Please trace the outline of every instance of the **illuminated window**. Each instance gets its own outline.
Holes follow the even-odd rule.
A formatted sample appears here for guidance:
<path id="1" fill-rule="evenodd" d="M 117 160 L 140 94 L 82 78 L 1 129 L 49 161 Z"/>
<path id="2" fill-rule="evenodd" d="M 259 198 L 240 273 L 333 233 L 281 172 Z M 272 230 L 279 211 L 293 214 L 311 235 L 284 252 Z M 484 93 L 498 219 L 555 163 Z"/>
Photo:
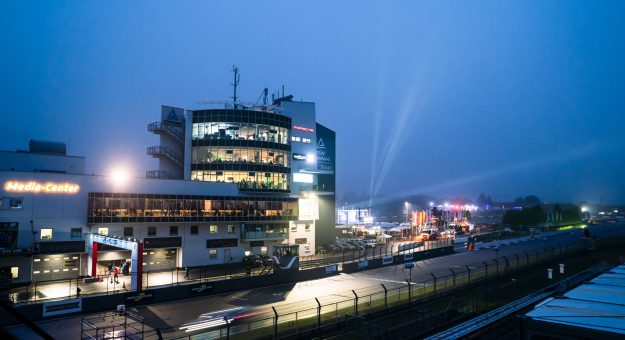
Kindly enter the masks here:
<path id="1" fill-rule="evenodd" d="M 227 233 L 229 234 L 233 234 L 237 231 L 236 230 L 234 225 L 228 225 L 227 228 Z"/>
<path id="2" fill-rule="evenodd" d="M 212 259 L 216 259 L 217 257 L 217 250 L 215 249 L 209 249 L 209 258 Z"/>
<path id="3" fill-rule="evenodd" d="M 10 198 L 9 201 L 9 208 L 12 209 L 21 209 L 23 206 L 23 198 Z"/>
<path id="4" fill-rule="evenodd" d="M 73 239 L 78 239 L 82 238 L 82 228 L 71 228 L 71 236 L 69 236 Z"/>
<path id="5" fill-rule="evenodd" d="M 216 225 L 210 225 L 209 228 L 209 233 L 212 234 L 217 234 L 218 232 L 218 226 Z"/>
<path id="6" fill-rule="evenodd" d="M 108 228 L 106 227 L 100 227 L 102 228 L 98 228 L 98 234 L 101 235 L 108 236 Z"/>
<path id="7" fill-rule="evenodd" d="M 51 240 L 53 236 L 53 229 L 51 228 L 43 228 L 42 227 L 40 236 L 41 240 Z"/>
<path id="8" fill-rule="evenodd" d="M 17 267 L 11 267 L 11 274 L 13 279 L 17 279 L 19 275 L 19 268 Z"/>

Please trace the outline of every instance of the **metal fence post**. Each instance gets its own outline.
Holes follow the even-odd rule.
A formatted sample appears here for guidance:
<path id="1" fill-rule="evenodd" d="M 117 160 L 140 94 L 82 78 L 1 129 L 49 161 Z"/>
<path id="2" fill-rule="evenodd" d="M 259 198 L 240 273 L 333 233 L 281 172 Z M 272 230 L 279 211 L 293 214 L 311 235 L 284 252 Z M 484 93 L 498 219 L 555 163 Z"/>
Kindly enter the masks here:
<path id="1" fill-rule="evenodd" d="M 483 261 L 483 262 L 485 269 L 485 277 L 488 277 L 488 265 L 486 261 Z"/>
<path id="2" fill-rule="evenodd" d="M 455 288 L 456 282 L 456 274 L 453 269 L 454 268 L 449 268 L 449 270 L 450 270 L 452 274 L 453 285 Z"/>
<path id="3" fill-rule="evenodd" d="M 358 316 L 358 296 L 355 291 L 356 290 L 352 290 L 352 294 L 353 293 L 355 297 L 354 304 L 355 316 Z"/>
<path id="4" fill-rule="evenodd" d="M 274 313 L 274 331 L 273 338 L 276 339 L 278 338 L 278 314 L 275 308 L 275 307 L 272 306 L 272 309 Z"/>
<path id="5" fill-rule="evenodd" d="M 503 256 L 504 259 L 506 263 L 506 266 L 504 270 L 510 272 L 511 270 L 511 269 L 508 258 L 506 257 L 508 256 Z"/>
<path id="6" fill-rule="evenodd" d="M 498 259 L 494 259 L 494 261 L 496 264 L 497 270 L 496 268 L 497 276 L 499 276 L 499 264 Z"/>
<path id="7" fill-rule="evenodd" d="M 526 255 L 526 267 L 529 267 L 530 257 L 528 253 L 526 252 L 523 253 Z"/>
<path id="8" fill-rule="evenodd" d="M 470 286 L 471 282 L 471 270 L 469 266 L 467 265 L 464 266 L 466 267 L 468 274 L 468 283 Z"/>
<path id="9" fill-rule="evenodd" d="M 318 306 L 317 311 L 317 328 L 319 329 L 321 325 L 321 305 L 318 299 L 315 296 L 315 301 L 316 301 Z"/>
<path id="10" fill-rule="evenodd" d="M 407 280 L 405 280 L 408 285 L 408 289 L 409 297 L 408 295 L 409 299 L 409 302 L 411 302 L 411 285 L 410 281 L 406 279 Z"/>
<path id="11" fill-rule="evenodd" d="M 516 268 L 518 271 L 520 259 L 518 255 L 518 254 L 515 253 L 514 255 L 516 258 Z"/>
<path id="12" fill-rule="evenodd" d="M 226 327 L 227 331 L 226 335 L 226 339 L 229 339 L 230 331 L 230 327 L 231 327 L 230 323 L 225 315 L 224 318 L 223 318 L 226 323 Z M 220 332 L 220 337 L 221 335 L 221 330 Z"/>
<path id="13" fill-rule="evenodd" d="M 434 283 L 434 293 L 436 293 L 436 288 L 437 280 L 436 276 L 432 273 L 429 274 L 433 277 Z"/>
<path id="14" fill-rule="evenodd" d="M 381 284 L 382 288 L 383 286 L 384 292 L 384 299 L 385 309 L 389 308 L 388 307 L 387 300 L 388 291 L 384 284 Z"/>

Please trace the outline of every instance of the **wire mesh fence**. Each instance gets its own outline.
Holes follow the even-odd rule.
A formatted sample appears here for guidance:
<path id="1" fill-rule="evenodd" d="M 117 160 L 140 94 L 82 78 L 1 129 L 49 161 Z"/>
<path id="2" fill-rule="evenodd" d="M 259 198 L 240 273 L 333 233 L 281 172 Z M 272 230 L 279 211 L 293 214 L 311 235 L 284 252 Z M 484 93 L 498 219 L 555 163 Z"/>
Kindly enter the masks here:
<path id="1" fill-rule="evenodd" d="M 414 277 L 404 283 L 398 282 L 390 282 L 302 301 L 275 306 L 271 309 L 256 315 L 248 321 L 237 320 L 220 327 L 228 330 L 217 333 L 201 333 L 201 338 L 211 338 L 208 334 L 215 334 L 217 338 L 223 334 L 233 337 L 258 337 L 263 336 L 288 337 L 338 324 L 347 322 L 351 319 L 382 311 L 456 289 L 464 288 L 482 281 L 495 278 L 527 268 L 552 259 L 586 250 L 596 240 L 573 245 L 567 244 L 543 247 L 530 252 L 524 251 L 497 257 L 492 259 Z M 193 338 L 187 335 L 179 338 Z M 475 307 L 467 306 L 467 310 Z"/>

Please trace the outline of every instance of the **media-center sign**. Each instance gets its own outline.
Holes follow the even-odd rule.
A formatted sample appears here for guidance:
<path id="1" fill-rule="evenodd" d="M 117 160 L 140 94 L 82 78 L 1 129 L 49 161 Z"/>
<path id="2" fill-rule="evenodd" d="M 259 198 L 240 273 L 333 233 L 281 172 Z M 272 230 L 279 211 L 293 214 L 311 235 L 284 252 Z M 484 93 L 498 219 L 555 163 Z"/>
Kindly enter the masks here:
<path id="1" fill-rule="evenodd" d="M 64 182 L 66 183 L 58 183 L 50 182 L 42 183 L 34 181 L 23 182 L 19 181 L 7 181 L 4 185 L 4 189 L 8 192 L 23 192 L 40 193 L 63 194 L 76 194 L 79 190 L 79 184 Z"/>

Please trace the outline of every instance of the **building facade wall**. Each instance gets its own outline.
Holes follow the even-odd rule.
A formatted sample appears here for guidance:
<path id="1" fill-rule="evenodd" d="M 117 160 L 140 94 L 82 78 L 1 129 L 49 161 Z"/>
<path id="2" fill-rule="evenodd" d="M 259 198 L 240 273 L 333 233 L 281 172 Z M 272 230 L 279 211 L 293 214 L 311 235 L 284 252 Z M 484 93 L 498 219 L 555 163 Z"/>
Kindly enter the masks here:
<path id="1" fill-rule="evenodd" d="M 286 226 L 289 220 L 295 219 L 296 209 L 289 213 L 278 213 L 270 209 L 297 208 L 296 199 L 288 196 L 248 196 L 241 194 L 233 184 L 135 178 L 129 178 L 124 183 L 115 182 L 108 176 L 71 175 L 63 174 L 2 171 L 0 175 L 2 205 L 0 211 L 0 222 L 7 225 L 2 234 L 16 238 L 14 243 L 8 242 L 6 252 L 49 245 L 49 255 L 58 257 L 68 252 L 53 253 L 54 249 L 67 249 L 68 245 L 74 250 L 77 242 L 82 244 L 80 254 L 80 269 L 74 276 L 90 274 L 89 261 L 82 260 L 91 245 L 85 244 L 86 234 L 106 231 L 109 236 L 127 237 L 145 241 L 157 238 L 180 237 L 182 243 L 176 247 L 175 263 L 170 266 L 200 266 L 241 261 L 246 251 L 251 250 L 250 240 L 242 240 L 242 224 L 282 223 Z M 118 197 L 155 197 L 176 198 L 176 202 L 189 200 L 194 201 L 219 200 L 222 211 L 214 209 L 204 216 L 201 209 L 192 214 L 186 209 L 182 212 L 167 212 L 166 221 L 154 221 L 153 217 L 132 219 L 127 216 L 116 216 L 108 221 L 94 222 L 94 215 L 89 202 L 95 195 L 107 195 L 114 200 Z M 7 182 L 68 183 L 79 186 L 78 192 L 72 193 L 17 192 L 7 191 L 5 186 Z M 19 274 L 13 282 L 27 282 L 33 280 L 33 264 L 30 256 L 2 256 L 0 260 L 0 266 L 9 266 L 13 263 L 19 263 Z M 108 250 L 101 253 L 100 261 L 128 259 L 123 252 Z M 255 209 L 234 211 L 238 206 L 229 207 L 226 202 L 242 202 Z M 267 245 L 287 241 L 286 236 L 266 241 Z M 51 239 L 42 239 L 42 234 L 46 233 L 52 229 Z M 18 232 L 13 236 L 10 227 L 15 222 Z M 49 274 L 46 279 L 62 278 L 66 276 Z M 19 200 L 19 206 L 10 206 L 14 200 Z M 128 227 L 132 227 L 132 234 L 128 234 Z M 164 268 L 154 264 L 152 268 Z M 155 233 L 149 234 L 153 228 Z"/>

